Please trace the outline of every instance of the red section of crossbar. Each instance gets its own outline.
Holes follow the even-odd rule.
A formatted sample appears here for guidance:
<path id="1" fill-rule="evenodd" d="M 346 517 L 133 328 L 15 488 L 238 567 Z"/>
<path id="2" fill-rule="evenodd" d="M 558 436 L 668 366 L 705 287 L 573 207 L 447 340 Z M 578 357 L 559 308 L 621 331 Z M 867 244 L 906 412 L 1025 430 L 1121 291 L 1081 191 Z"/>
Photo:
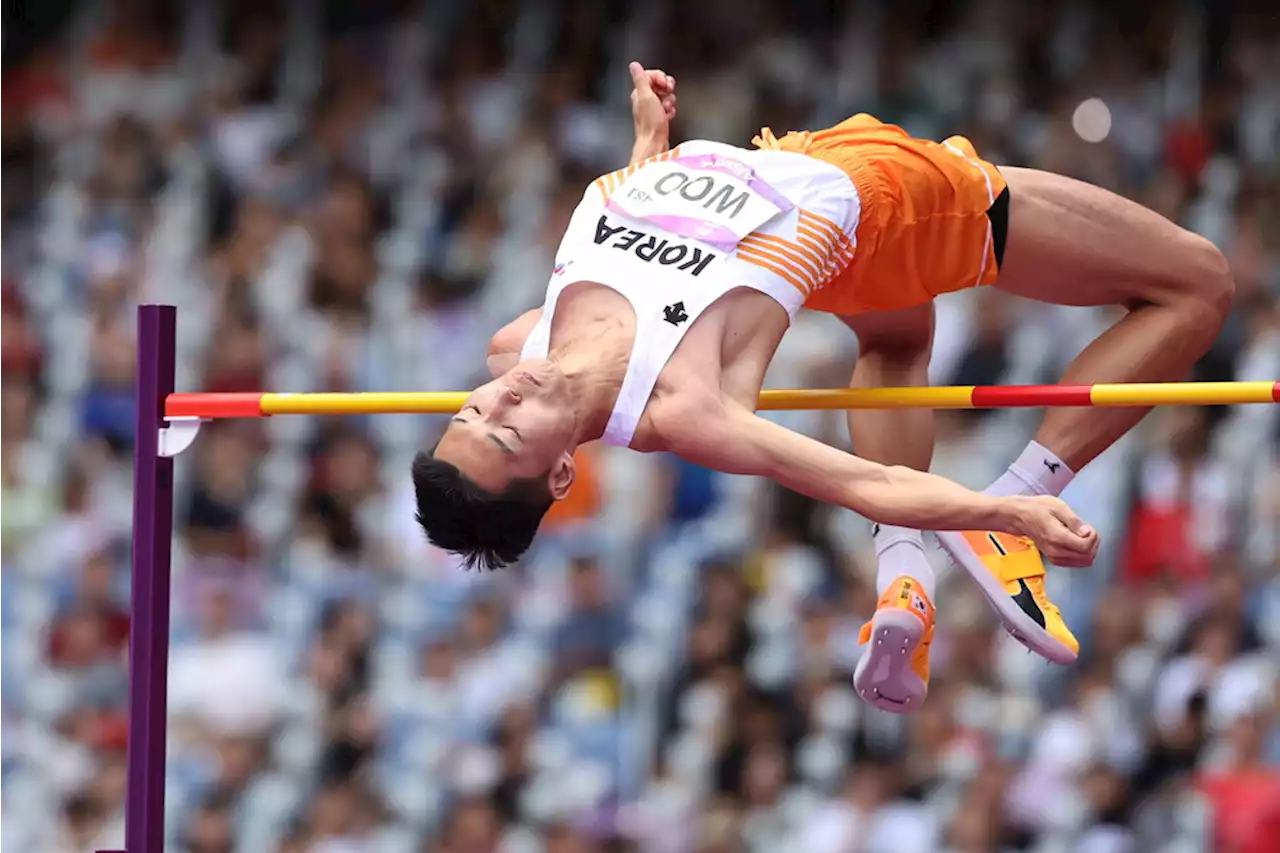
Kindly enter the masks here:
<path id="1" fill-rule="evenodd" d="M 1280 402 L 1280 380 L 1279 382 L 1274 383 L 1272 391 L 1272 399 L 1276 402 Z"/>
<path id="2" fill-rule="evenodd" d="M 181 393 L 169 395 L 166 401 L 165 410 L 166 417 L 244 418 L 256 418 L 264 416 L 261 407 L 262 392 L 250 392 L 248 393 Z"/>
<path id="3" fill-rule="evenodd" d="M 975 386 L 972 395 L 972 404 L 974 408 L 1064 406 L 1091 406 L 1091 386 L 1032 385 L 1034 386 Z"/>

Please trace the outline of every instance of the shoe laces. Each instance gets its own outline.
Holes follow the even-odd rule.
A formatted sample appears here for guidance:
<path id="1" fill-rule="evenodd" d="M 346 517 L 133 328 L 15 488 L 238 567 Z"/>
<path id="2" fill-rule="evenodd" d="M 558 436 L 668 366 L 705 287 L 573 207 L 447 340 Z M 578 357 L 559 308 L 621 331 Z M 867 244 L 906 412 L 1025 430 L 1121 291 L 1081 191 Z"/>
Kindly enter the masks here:
<path id="1" fill-rule="evenodd" d="M 1057 616 L 1061 615 L 1060 610 L 1057 605 L 1050 600 L 1045 589 L 1045 578 L 1042 576 L 1024 579 L 1042 610 L 1048 611 Z"/>

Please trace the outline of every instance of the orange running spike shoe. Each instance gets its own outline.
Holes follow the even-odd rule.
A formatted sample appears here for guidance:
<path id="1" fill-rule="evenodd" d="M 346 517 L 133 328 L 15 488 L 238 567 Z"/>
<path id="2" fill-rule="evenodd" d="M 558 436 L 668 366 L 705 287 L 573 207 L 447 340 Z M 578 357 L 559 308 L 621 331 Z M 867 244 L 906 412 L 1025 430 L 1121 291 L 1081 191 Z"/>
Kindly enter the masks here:
<path id="1" fill-rule="evenodd" d="M 1047 597 L 1044 586 L 1045 568 L 1039 551 L 1029 539 L 1004 533 L 976 531 L 936 533 L 941 546 L 974 580 L 998 614 L 1006 631 L 1030 650 L 1055 663 L 1065 665 L 1073 663 L 1078 656 L 1079 644 L 1063 620 L 1059 610 Z"/>
<path id="2" fill-rule="evenodd" d="M 896 713 L 906 713 L 920 708 L 927 693 L 930 671 L 929 648 L 933 638 L 935 609 L 919 582 L 908 576 L 901 576 L 880 596 L 875 614 L 862 628 L 859 643 L 868 646 L 854 669 L 854 687 L 865 701 L 877 708 Z"/>

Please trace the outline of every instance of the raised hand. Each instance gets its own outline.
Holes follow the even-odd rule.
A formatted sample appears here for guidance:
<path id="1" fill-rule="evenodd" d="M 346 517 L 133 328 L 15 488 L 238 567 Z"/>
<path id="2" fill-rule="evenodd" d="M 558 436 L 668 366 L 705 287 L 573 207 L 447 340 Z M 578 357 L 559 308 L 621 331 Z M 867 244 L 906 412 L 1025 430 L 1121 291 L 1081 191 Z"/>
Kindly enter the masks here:
<path id="1" fill-rule="evenodd" d="M 658 69 L 645 69 L 639 62 L 630 62 L 629 69 L 633 84 L 631 100 L 636 139 L 632 162 L 662 153 L 669 145 L 670 123 L 676 115 L 675 78 Z"/>

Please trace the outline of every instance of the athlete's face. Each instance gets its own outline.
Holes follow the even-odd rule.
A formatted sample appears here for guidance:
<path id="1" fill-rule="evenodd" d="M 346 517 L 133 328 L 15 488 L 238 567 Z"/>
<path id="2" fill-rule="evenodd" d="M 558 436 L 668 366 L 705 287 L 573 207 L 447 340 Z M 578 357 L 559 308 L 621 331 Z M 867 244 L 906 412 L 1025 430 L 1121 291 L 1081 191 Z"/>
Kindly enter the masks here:
<path id="1" fill-rule="evenodd" d="M 482 488 L 501 493 L 512 481 L 548 475 L 550 492 L 557 500 L 565 495 L 573 481 L 574 417 L 568 384 L 562 372 L 549 360 L 539 359 L 520 363 L 498 378 L 476 389 L 468 396 L 462 409 L 455 415 L 435 451 L 435 457 L 451 463 Z"/>

